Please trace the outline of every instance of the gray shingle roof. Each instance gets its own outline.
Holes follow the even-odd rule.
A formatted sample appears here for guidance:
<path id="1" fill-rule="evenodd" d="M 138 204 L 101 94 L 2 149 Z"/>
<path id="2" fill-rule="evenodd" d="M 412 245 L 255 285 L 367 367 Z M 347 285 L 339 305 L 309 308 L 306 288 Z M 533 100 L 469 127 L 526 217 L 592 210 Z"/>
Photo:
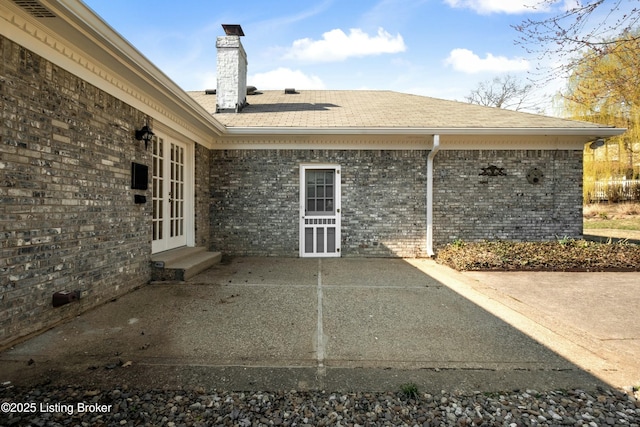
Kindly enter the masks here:
<path id="1" fill-rule="evenodd" d="M 488 107 L 390 91 L 301 90 L 296 94 L 286 94 L 282 91 L 263 91 L 258 94 L 247 96 L 248 105 L 239 113 L 216 113 L 216 95 L 207 95 L 204 91 L 187 92 L 227 128 L 279 128 L 391 128 L 504 129 L 556 129 L 560 128 L 573 129 L 593 129 L 613 127 L 587 122 L 570 120 Z"/>

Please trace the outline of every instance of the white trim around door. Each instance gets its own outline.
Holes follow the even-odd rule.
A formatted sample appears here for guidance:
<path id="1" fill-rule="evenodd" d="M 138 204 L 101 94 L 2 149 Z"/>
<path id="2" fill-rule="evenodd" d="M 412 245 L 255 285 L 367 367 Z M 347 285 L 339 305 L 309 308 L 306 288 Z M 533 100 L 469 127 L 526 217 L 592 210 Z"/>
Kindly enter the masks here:
<path id="1" fill-rule="evenodd" d="M 299 250 L 300 257 L 341 257 L 341 166 L 333 164 L 302 164 L 300 168 L 300 217 Z"/>

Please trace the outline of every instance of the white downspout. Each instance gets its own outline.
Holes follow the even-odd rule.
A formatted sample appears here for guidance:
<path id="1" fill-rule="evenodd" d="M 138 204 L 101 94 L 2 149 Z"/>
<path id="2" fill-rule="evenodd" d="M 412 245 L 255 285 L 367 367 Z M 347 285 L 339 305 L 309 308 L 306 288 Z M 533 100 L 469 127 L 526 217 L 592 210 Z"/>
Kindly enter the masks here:
<path id="1" fill-rule="evenodd" d="M 427 162 L 427 180 L 426 197 L 427 223 L 426 246 L 427 255 L 432 258 L 435 254 L 433 247 L 433 160 L 440 148 L 439 135 L 433 135 L 433 147 L 428 155 Z"/>

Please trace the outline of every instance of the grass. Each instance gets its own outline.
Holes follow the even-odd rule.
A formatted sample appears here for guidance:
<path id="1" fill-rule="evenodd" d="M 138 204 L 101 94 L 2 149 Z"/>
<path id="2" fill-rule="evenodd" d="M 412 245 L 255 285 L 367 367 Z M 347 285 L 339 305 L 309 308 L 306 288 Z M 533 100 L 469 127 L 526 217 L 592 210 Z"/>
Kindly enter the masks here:
<path id="1" fill-rule="evenodd" d="M 400 390 L 401 394 L 408 399 L 417 399 L 419 395 L 419 391 L 418 386 L 414 383 L 409 383 L 401 385 Z"/>
<path id="2" fill-rule="evenodd" d="M 636 219 L 605 219 L 594 221 L 584 221 L 583 226 L 584 229 L 616 229 L 623 230 L 640 231 L 640 218 Z"/>
<path id="3" fill-rule="evenodd" d="M 636 203 L 630 203 L 608 204 L 607 203 L 587 205 L 583 208 L 583 225 L 585 229 L 620 229 L 625 230 L 640 231 L 640 204 Z"/>

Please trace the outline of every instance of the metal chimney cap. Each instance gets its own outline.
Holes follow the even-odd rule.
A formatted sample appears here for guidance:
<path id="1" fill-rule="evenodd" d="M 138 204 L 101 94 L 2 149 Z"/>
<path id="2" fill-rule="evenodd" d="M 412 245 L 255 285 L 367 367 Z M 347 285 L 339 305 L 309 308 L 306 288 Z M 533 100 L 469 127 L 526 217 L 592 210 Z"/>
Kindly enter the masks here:
<path id="1" fill-rule="evenodd" d="M 224 30 L 226 35 L 243 36 L 245 35 L 240 25 L 236 24 L 222 24 L 222 26 Z"/>

